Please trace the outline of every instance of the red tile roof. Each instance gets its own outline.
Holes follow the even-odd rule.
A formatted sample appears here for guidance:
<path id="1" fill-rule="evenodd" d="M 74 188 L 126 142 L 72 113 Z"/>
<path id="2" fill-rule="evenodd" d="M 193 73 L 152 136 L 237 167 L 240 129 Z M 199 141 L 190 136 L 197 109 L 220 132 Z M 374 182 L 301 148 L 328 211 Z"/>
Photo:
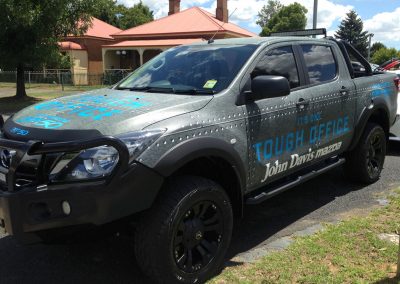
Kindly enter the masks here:
<path id="1" fill-rule="evenodd" d="M 103 45 L 102 47 L 120 48 L 127 47 L 147 47 L 151 46 L 155 47 L 162 46 L 175 46 L 197 42 L 200 42 L 204 39 L 198 38 L 195 38 L 191 39 L 172 39 L 150 40 L 143 40 L 123 41 L 115 44 L 107 45 Z"/>
<path id="2" fill-rule="evenodd" d="M 92 22 L 92 26 L 89 28 L 85 34 L 85 36 L 95 37 L 112 39 L 111 34 L 113 34 L 121 32 L 122 30 L 96 18 L 93 18 Z"/>
<path id="3" fill-rule="evenodd" d="M 205 34 L 214 33 L 219 30 L 222 33 L 230 33 L 239 36 L 252 37 L 257 35 L 232 23 L 224 23 L 216 19 L 214 15 L 198 7 L 193 7 L 180 12 L 130 29 L 113 34 L 113 37 L 117 38 L 124 37 L 141 37 L 164 36 L 199 34 Z"/>
<path id="4" fill-rule="evenodd" d="M 62 41 L 64 42 L 59 42 L 58 45 L 60 46 L 61 50 L 83 50 L 87 49 L 83 46 L 77 43 L 69 41 Z"/>
<path id="5" fill-rule="evenodd" d="M 113 37 L 109 36 L 112 34 L 121 32 L 122 30 L 107 23 L 98 19 L 93 17 L 91 25 L 86 32 L 86 33 L 81 36 L 76 36 L 70 35 L 66 37 L 69 38 L 75 38 L 88 37 L 92 37 L 104 39 L 108 39 L 113 40 Z"/>

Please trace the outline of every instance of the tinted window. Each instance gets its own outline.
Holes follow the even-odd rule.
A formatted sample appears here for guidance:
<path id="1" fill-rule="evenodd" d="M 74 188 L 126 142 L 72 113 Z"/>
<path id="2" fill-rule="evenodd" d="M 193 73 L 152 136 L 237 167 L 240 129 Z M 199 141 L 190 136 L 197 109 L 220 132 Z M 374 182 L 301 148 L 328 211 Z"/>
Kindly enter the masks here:
<path id="1" fill-rule="evenodd" d="M 310 83 L 313 84 L 331 80 L 335 78 L 337 73 L 336 66 L 333 54 L 331 49 L 329 46 L 315 45 L 302 45 L 301 48 L 302 48 L 305 61 L 308 72 Z"/>
<path id="2" fill-rule="evenodd" d="M 136 89 L 153 88 L 169 90 L 172 92 L 182 92 L 193 93 L 193 90 L 219 92 L 228 87 L 237 74 L 249 58 L 258 47 L 255 45 L 221 45 L 212 44 L 206 45 L 181 46 L 171 49 L 160 54 L 137 70 L 119 84 L 117 88 L 124 89 Z"/>
<path id="3" fill-rule="evenodd" d="M 274 49 L 268 52 L 260 61 L 255 68 L 252 73 L 252 78 L 260 75 L 276 75 L 285 77 L 288 79 L 291 88 L 295 88 L 300 85 L 299 80 L 298 72 L 292 48 L 289 46 L 287 47 L 282 47 Z"/>

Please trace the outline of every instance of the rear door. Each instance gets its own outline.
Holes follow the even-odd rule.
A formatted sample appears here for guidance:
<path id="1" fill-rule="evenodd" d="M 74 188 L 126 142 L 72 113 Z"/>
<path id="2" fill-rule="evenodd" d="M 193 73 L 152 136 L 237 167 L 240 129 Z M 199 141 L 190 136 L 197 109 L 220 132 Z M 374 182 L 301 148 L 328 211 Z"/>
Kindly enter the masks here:
<path id="1" fill-rule="evenodd" d="M 303 71 L 306 76 L 307 85 L 306 89 L 311 99 L 314 121 L 304 121 L 309 130 L 310 144 L 315 150 L 315 160 L 323 159 L 339 153 L 345 150 L 351 142 L 354 130 L 354 114 L 357 102 L 357 94 L 355 86 L 347 71 L 345 63 L 339 49 L 336 44 L 328 42 L 320 42 L 300 44 L 298 47 L 302 57 L 304 69 Z"/>

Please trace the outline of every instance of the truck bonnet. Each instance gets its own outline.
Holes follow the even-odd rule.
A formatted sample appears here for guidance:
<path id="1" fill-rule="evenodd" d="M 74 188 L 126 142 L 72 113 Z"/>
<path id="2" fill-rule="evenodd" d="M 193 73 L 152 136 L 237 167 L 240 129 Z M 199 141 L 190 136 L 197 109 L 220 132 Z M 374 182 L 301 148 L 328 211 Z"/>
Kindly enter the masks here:
<path id="1" fill-rule="evenodd" d="M 107 89 L 103 89 L 65 97 L 33 105 L 24 109 L 16 114 L 5 123 L 4 128 L 7 137 L 18 140 L 36 140 L 54 142 L 90 138 L 97 135 L 117 135 L 142 129 L 149 125 L 171 117 L 198 110 L 203 107 L 212 99 L 212 95 L 195 95 L 148 93 Z"/>

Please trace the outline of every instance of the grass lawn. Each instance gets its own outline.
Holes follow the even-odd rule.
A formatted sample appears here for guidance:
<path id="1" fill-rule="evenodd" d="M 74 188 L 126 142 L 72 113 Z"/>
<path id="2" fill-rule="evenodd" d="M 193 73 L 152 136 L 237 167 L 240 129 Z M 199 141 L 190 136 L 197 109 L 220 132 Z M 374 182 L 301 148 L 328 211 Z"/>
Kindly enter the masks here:
<path id="1" fill-rule="evenodd" d="M 396 278 L 396 270 L 398 245 L 378 239 L 377 235 L 381 233 L 396 233 L 400 226 L 400 195 L 390 197 L 390 204 L 384 208 L 376 209 L 367 217 L 352 218 L 335 225 L 328 225 L 321 231 L 312 236 L 296 238 L 295 242 L 283 251 L 272 253 L 255 263 L 226 268 L 221 275 L 213 279 L 210 283 L 325 283 L 400 283 L 400 278 Z"/>
<path id="2" fill-rule="evenodd" d="M 27 82 L 25 86 L 27 91 L 29 94 L 29 90 L 41 89 L 46 90 L 53 91 L 51 90 L 58 91 L 62 91 L 62 86 L 58 84 L 30 84 L 30 86 Z M 64 87 L 64 91 L 67 92 L 85 91 L 90 90 L 107 87 L 105 86 L 100 85 L 96 85 L 86 86 L 88 85 L 81 86 L 65 85 Z M 11 88 L 15 89 L 16 88 L 16 84 L 14 83 L 0 82 L 0 88 Z M 14 95 L 14 93 L 13 92 L 10 96 Z"/>

